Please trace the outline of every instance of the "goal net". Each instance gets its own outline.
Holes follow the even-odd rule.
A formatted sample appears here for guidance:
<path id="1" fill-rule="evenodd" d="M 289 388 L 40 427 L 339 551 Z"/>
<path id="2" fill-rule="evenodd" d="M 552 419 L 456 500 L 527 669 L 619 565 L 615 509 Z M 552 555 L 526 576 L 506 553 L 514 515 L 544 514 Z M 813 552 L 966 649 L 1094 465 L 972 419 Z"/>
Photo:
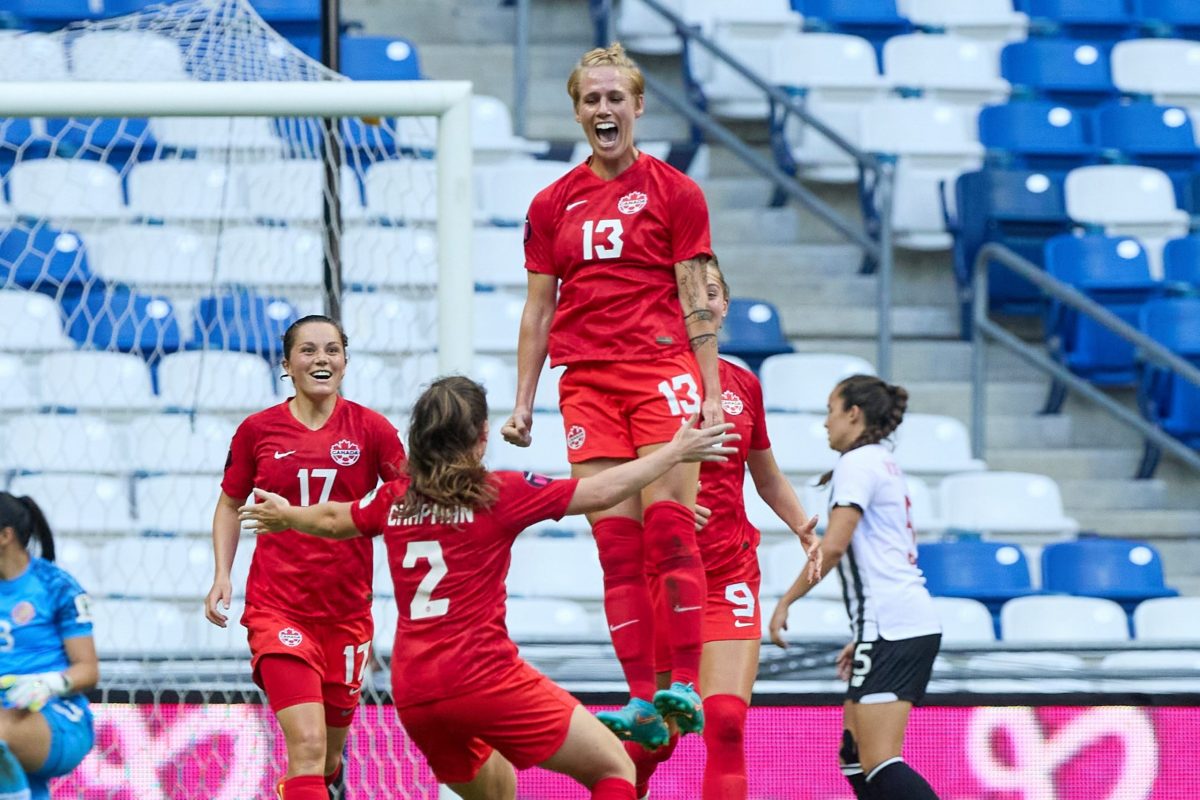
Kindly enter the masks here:
<path id="1" fill-rule="evenodd" d="M 351 344 L 345 395 L 387 414 L 400 429 L 416 388 L 439 370 L 469 369 L 471 348 L 469 84 L 434 82 L 354 84 L 303 55 L 261 20 L 246 0 L 181 0 L 130 16 L 43 33 L 0 33 L 0 167 L 6 191 L 0 198 L 0 375 L 0 469 L 11 493 L 33 496 L 47 512 L 59 542 L 59 560 L 92 594 L 102 671 L 96 748 L 79 769 L 56 786 L 56 796 L 89 798 L 270 797 L 285 760 L 276 724 L 249 677 L 248 652 L 236 600 L 226 631 L 204 621 L 201 603 L 212 579 L 211 520 L 230 436 L 239 420 L 288 396 L 279 368 L 282 332 L 296 317 L 339 307 Z M 346 775 L 354 797 L 436 797 L 438 788 L 378 691 L 367 690 L 348 745 Z M 386 689 L 391 587 L 379 553 L 377 639 L 384 655 L 373 685 Z M 242 536 L 234 571 L 235 595 L 243 589 L 254 537 Z"/>

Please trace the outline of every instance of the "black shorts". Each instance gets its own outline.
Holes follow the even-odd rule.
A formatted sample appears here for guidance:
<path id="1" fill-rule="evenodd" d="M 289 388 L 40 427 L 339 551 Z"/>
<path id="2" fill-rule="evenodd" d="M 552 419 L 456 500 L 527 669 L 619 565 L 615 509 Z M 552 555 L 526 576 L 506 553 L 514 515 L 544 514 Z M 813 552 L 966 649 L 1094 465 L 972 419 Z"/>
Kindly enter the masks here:
<path id="1" fill-rule="evenodd" d="M 906 701 L 916 704 L 924 697 L 941 641 L 941 633 L 893 641 L 881 639 L 871 642 L 858 642 L 855 647 L 853 667 L 847 696 L 850 701 L 870 704 L 898 701 Z"/>

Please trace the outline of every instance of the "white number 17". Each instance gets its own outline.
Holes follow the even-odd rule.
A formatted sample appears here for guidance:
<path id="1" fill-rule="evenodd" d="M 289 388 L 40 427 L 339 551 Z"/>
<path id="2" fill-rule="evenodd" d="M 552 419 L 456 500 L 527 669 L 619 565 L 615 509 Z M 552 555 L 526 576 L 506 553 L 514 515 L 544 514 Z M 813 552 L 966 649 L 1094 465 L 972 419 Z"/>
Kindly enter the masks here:
<path id="1" fill-rule="evenodd" d="M 324 480 L 319 497 L 318 503 L 328 502 L 337 474 L 337 469 L 312 469 L 311 478 Z M 310 469 L 299 469 L 297 475 L 300 485 L 300 506 L 307 506 L 311 505 L 310 499 L 311 495 L 310 488 Z"/>

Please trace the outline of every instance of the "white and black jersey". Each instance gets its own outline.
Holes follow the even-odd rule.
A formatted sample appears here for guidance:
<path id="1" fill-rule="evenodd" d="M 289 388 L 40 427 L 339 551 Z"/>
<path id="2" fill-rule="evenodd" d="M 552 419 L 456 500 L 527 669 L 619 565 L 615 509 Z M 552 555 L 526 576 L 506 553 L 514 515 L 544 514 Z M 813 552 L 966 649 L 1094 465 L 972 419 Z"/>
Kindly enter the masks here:
<path id="1" fill-rule="evenodd" d="M 940 633 L 941 627 L 917 561 L 915 534 L 910 522 L 910 505 L 904 477 L 887 448 L 876 443 L 851 450 L 841 456 L 833 472 L 829 507 L 854 506 L 862 512 L 848 551 L 838 565 L 845 602 L 856 641 L 898 640 Z"/>

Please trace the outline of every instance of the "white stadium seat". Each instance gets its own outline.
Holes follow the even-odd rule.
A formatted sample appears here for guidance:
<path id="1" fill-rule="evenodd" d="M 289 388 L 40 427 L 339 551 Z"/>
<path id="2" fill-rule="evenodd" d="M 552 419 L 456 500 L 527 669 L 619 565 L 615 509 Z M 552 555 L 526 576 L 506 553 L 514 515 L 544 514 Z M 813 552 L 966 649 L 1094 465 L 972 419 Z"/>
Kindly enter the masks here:
<path id="1" fill-rule="evenodd" d="M 1124 93 L 1152 96 L 1156 103 L 1163 105 L 1182 105 L 1194 111 L 1200 109 L 1200 43 L 1191 40 L 1175 39 L 1147 38 L 1116 42 L 1111 53 L 1111 66 L 1114 85 Z"/>
<path id="2" fill-rule="evenodd" d="M 532 444 L 528 447 L 518 447 L 505 442 L 501 434 L 501 428 L 508 417 L 491 417 L 489 424 L 489 441 L 485 461 L 491 470 L 505 470 L 526 471 L 550 475 L 564 475 L 569 473 L 566 439 L 562 417 L 556 413 L 534 412 L 532 426 Z"/>
<path id="3" fill-rule="evenodd" d="M 514 365 L 499 356 L 491 355 L 476 355 L 472 362 L 471 377 L 482 385 L 486 391 L 489 410 L 495 413 L 511 409 L 515 399 L 516 389 L 516 369 Z"/>
<path id="4" fill-rule="evenodd" d="M 942 475 L 957 472 L 977 471 L 985 468 L 985 463 L 971 456 L 970 437 L 965 425 L 955 418 L 941 415 L 908 413 L 894 434 L 896 463 L 907 473 Z"/>
<path id="5" fill-rule="evenodd" d="M 885 43 L 883 58 L 886 82 L 898 89 L 920 89 L 925 97 L 976 107 L 986 103 L 1002 102 L 1009 97 L 1010 84 L 1000 76 L 999 45 L 987 43 L 952 35 L 933 35 L 917 33 L 892 37 Z"/>
<path id="6" fill-rule="evenodd" d="M 110 81 L 143 81 L 152 76 L 155 81 L 189 80 L 180 48 L 171 38 L 144 31 L 91 31 L 83 33 L 73 40 L 71 47 L 72 76 L 75 80 Z"/>
<path id="7" fill-rule="evenodd" d="M 194 351 L 169 354 L 162 359 L 159 366 L 159 387 L 164 407 L 170 409 L 190 409 L 202 412 L 215 412 L 256 411 L 276 403 L 278 399 L 273 391 L 273 372 L 267 362 L 259 356 L 247 353 L 220 351 Z"/>
<path id="8" fill-rule="evenodd" d="M 1012 472 L 976 472 L 947 476 L 940 484 L 941 505 L 944 521 L 947 527 L 1001 535 L 1008 539 L 1015 535 L 1027 535 L 1036 539 L 1057 538 L 1076 533 L 1078 522 L 1064 514 L 1060 490 L 1052 478 L 1042 475 Z"/>
<path id="9" fill-rule="evenodd" d="M 474 229 L 472 256 L 474 281 L 478 284 L 496 287 L 526 287 L 527 281 L 523 241 L 523 229 L 519 227 L 485 227 Z"/>
<path id="10" fill-rule="evenodd" d="M 229 609 L 219 609 L 228 619 L 225 628 L 218 627 L 207 620 L 200 605 L 185 607 L 181 615 L 184 628 L 185 647 L 187 651 L 208 656 L 229 658 L 238 657 L 248 661 L 250 657 L 247 636 L 247 629 L 239 623 L 244 607 L 240 598 L 235 597 L 232 601 Z M 235 584 L 235 592 L 239 589 Z"/>
<path id="11" fill-rule="evenodd" d="M 105 164 L 93 161 L 58 158 L 47 158 L 34 160 L 20 161 L 13 166 L 7 177 L 12 211 L 29 217 L 47 217 L 61 220 L 80 219 L 124 219 L 129 213 L 124 203 L 120 177 L 116 170 Z"/>
<path id="12" fill-rule="evenodd" d="M 90 594 L 94 594 L 100 591 L 100 583 L 96 567 L 96 560 L 91 547 L 80 540 L 64 536 L 55 535 L 55 563 L 71 575 L 82 588 Z"/>
<path id="13" fill-rule="evenodd" d="M 476 94 L 471 97 L 471 121 L 472 149 L 476 164 L 515 159 L 526 159 L 535 154 L 547 152 L 549 146 L 548 142 L 529 140 L 514 134 L 511 113 L 506 104 L 497 97 Z"/>
<path id="14" fill-rule="evenodd" d="M 255 218 L 290 221 L 319 222 L 323 219 L 325 191 L 325 164 L 319 159 L 286 159 L 243 164 L 234 168 L 235 181 L 244 198 L 248 215 Z M 364 214 L 356 176 L 350 166 L 342 166 L 340 173 L 341 208 L 343 220 L 360 219 Z"/>
<path id="15" fill-rule="evenodd" d="M 137 286 L 198 287 L 212 285 L 216 269 L 216 236 L 198 233 L 185 227 L 153 225 L 120 225 L 103 229 L 89 235 L 87 242 L 90 265 L 95 272 L 108 280 Z"/>
<path id="16" fill-rule="evenodd" d="M 1175 641 L 1200 642 L 1200 597 L 1167 597 L 1149 599 L 1138 604 L 1133 613 L 1133 620 L 1135 636 L 1140 641 Z"/>
<path id="17" fill-rule="evenodd" d="M 432 301 L 413 299 L 394 294 L 350 292 L 343 296 L 343 323 L 348 339 L 356 352 L 390 353 L 432 351 L 436 346 L 436 306 Z"/>
<path id="18" fill-rule="evenodd" d="M 810 599 L 806 597 L 794 602 L 789 608 L 787 620 L 788 630 L 782 633 L 786 641 L 836 640 L 843 644 L 848 641 L 851 635 L 850 621 L 844 604 L 840 601 L 830 600 Z M 768 608 L 764 608 L 764 639 L 768 638 L 766 622 L 774 608 L 773 604 Z"/>
<path id="19" fill-rule="evenodd" d="M 45 33 L 26 31 L 5 30 L 0 33 L 0 82 L 21 81 L 65 81 L 69 79 L 66 56 L 60 37 Z"/>
<path id="20" fill-rule="evenodd" d="M 590 625 L 586 609 L 579 603 L 568 600 L 539 598 L 535 599 L 513 598 L 508 601 L 506 623 L 510 636 L 517 641 L 546 639 L 555 640 L 569 640 L 587 638 L 590 633 Z"/>
<path id="21" fill-rule="evenodd" d="M 133 530 L 134 525 L 129 506 L 127 481 L 121 479 L 95 476 L 91 474 L 42 474 L 38 475 L 21 475 L 13 479 L 8 491 L 17 496 L 28 495 L 38 502 L 56 535 L 128 534 Z"/>
<path id="22" fill-rule="evenodd" d="M 0 384 L 5 388 L 0 394 L 0 410 L 7 413 L 36 410 L 40 404 L 34 382 L 35 370 L 27 367 L 18 355 L 4 353 L 0 353 Z"/>
<path id="23" fill-rule="evenodd" d="M 673 55 L 681 52 L 681 41 L 670 22 L 639 0 L 623 0 L 617 6 L 615 21 L 616 36 L 627 48 L 631 52 L 652 55 Z M 663 5 L 678 14 L 683 13 L 686 0 L 664 0 Z"/>
<path id="24" fill-rule="evenodd" d="M 216 503 L 220 493 L 221 475 L 217 474 L 200 476 L 171 474 L 139 478 L 134 481 L 134 497 L 138 527 L 142 532 L 157 534 L 207 534 L 211 532 Z"/>
<path id="25" fill-rule="evenodd" d="M 247 213 L 238 188 L 231 179 L 228 168 L 224 164 L 213 161 L 181 160 L 154 160 L 140 163 L 129 171 L 127 182 L 130 212 L 143 218 L 173 221 L 194 221 L 243 220 Z"/>
<path id="26" fill-rule="evenodd" d="M 765 535 L 777 533 L 792 536 L 792 532 L 758 493 L 752 478 L 747 472 L 743 482 L 743 498 L 748 522 Z M 810 516 L 814 514 L 825 517 L 825 510 L 822 506 L 809 508 L 806 504 L 805 509 Z M 793 488 L 803 505 L 805 489 L 803 484 L 793 483 Z"/>
<path id="27" fill-rule="evenodd" d="M 1126 614 L 1120 605 L 1110 600 L 1098 598 L 1053 595 L 1043 596 L 1018 597 L 1006 602 L 1001 609 L 1001 633 L 1006 642 L 1036 643 L 1107 642 L 1122 642 L 1130 639 Z"/>
<path id="28" fill-rule="evenodd" d="M 424 353 L 393 359 L 369 355 L 354 355 L 349 359 L 343 390 L 344 397 L 382 413 L 400 410 L 407 411 L 427 386 L 439 373 L 436 354 Z M 286 392 L 291 393 L 291 386 L 289 381 Z"/>
<path id="29" fill-rule="evenodd" d="M 897 0 L 898 12 L 918 26 L 940 28 L 951 34 L 982 41 L 1000 43 L 1025 39 L 1029 24 L 1028 15 L 1014 10 L 1013 0 L 972 0 L 968 4 L 958 0 Z"/>
<path id="30" fill-rule="evenodd" d="M 213 551 L 210 543 L 196 539 L 182 538 L 127 536 L 104 543 L 99 550 L 98 565 L 102 593 L 111 596 L 138 597 L 149 599 L 174 599 L 202 601 L 212 584 Z"/>
<path id="31" fill-rule="evenodd" d="M 437 202 L 436 161 L 427 159 L 402 158 L 373 164 L 366 174 L 365 181 L 367 216 L 418 223 L 431 223 L 437 219 Z"/>
<path id="32" fill-rule="evenodd" d="M 52 472 L 104 472 L 111 473 L 128 471 L 130 465 L 121 438 L 122 429 L 109 423 L 102 417 L 83 414 L 30 414 L 10 416 L 5 420 L 7 429 L 5 454 L 0 458 L 11 469 Z"/>
<path id="33" fill-rule="evenodd" d="M 282 141 L 273 133 L 270 119 L 266 117 L 157 117 L 150 120 L 149 128 L 155 138 L 162 146 L 175 149 L 197 151 L 209 156 L 225 154 L 231 151 L 254 151 L 257 156 L 278 156 L 282 149 Z"/>
<path id="34" fill-rule="evenodd" d="M 54 406 L 85 411 L 134 412 L 156 409 L 159 403 L 153 391 L 150 369 L 142 358 L 130 354 L 111 352 L 76 351 L 45 355 L 40 361 L 38 367 L 38 381 L 47 403 Z"/>
<path id="35" fill-rule="evenodd" d="M 316 231 L 290 227 L 231 226 L 222 231 L 217 238 L 216 280 L 222 283 L 269 287 L 271 291 L 282 290 L 286 287 L 318 290 L 322 287 L 324 268 L 324 247 L 320 235 Z"/>
<path id="36" fill-rule="evenodd" d="M 772 451 L 783 472 L 807 475 L 813 473 L 820 473 L 832 468 L 837 459 L 837 454 L 829 448 L 827 432 L 824 427 L 824 416 L 815 414 L 767 412 L 767 426 L 773 442 L 778 442 L 780 446 L 773 446 Z"/>
<path id="37" fill-rule="evenodd" d="M 553 161 L 512 161 L 498 164 L 482 165 L 474 169 L 474 180 L 476 195 L 476 206 L 482 218 L 492 223 L 519 225 L 524 220 L 530 204 L 536 194 L 571 170 L 576 165 Z"/>
<path id="38" fill-rule="evenodd" d="M 950 646 L 981 644 L 994 642 L 996 638 L 992 615 L 983 603 L 969 598 L 933 597 L 933 603 L 942 626 L 942 644 Z"/>
<path id="39" fill-rule="evenodd" d="M 759 563 L 762 576 L 761 593 L 764 597 L 778 597 L 783 595 L 801 573 L 807 559 L 798 539 L 794 535 L 790 535 L 783 541 L 761 546 L 759 552 Z M 843 595 L 841 580 L 836 570 L 832 570 L 815 586 L 811 588 L 806 596 L 811 599 L 841 600 Z M 764 609 L 765 613 L 769 615 L 771 609 Z"/>
<path id="40" fill-rule="evenodd" d="M 407 227 L 352 227 L 347 230 L 341 244 L 344 284 L 359 287 L 393 287 L 436 286 L 438 274 L 436 233 L 430 230 Z"/>
<path id="41" fill-rule="evenodd" d="M 0 290 L 0 319 L 6 320 L 4 341 L 0 346 L 7 350 L 20 353 L 73 349 L 73 342 L 63 331 L 58 307 L 54 300 L 44 295 L 24 291 Z"/>
<path id="42" fill-rule="evenodd" d="M 163 601 L 116 599 L 101 599 L 92 601 L 96 650 L 101 659 L 135 660 L 154 655 L 181 655 L 189 646 L 185 616 L 175 604 Z M 241 627 L 231 618 L 231 627 Z"/>
<path id="43" fill-rule="evenodd" d="M 905 479 L 910 506 L 911 522 L 919 537 L 933 536 L 944 532 L 946 525 L 939 513 L 937 504 L 928 484 L 922 479 L 913 475 L 906 474 Z M 829 485 L 821 486 L 816 485 L 819 475 L 796 488 L 808 513 L 819 515 L 818 530 L 823 532 L 826 528 L 828 521 Z"/>
<path id="44" fill-rule="evenodd" d="M 502 292 L 485 292 L 474 292 L 474 320 L 473 331 L 475 352 L 515 353 L 517 346 L 525 300 L 523 296 Z"/>
<path id="45" fill-rule="evenodd" d="M 762 363 L 759 376 L 762 384 L 764 404 L 768 410 L 825 413 L 830 392 L 844 379 L 856 374 L 874 375 L 874 366 L 864 359 L 849 355 L 818 353 L 786 353 L 767 357 Z"/>
<path id="46" fill-rule="evenodd" d="M 169 472 L 182 473 L 218 474 L 222 472 L 236 425 L 231 421 L 217 416 L 176 414 L 142 415 L 126 425 L 126 437 L 129 444 L 131 467 L 137 471 L 147 473 Z"/>
<path id="47" fill-rule="evenodd" d="M 595 542 L 590 538 L 538 537 L 519 537 L 512 550 L 512 559 L 507 581 L 509 596 L 566 598 L 580 600 L 601 600 L 603 596 L 603 577 Z"/>

